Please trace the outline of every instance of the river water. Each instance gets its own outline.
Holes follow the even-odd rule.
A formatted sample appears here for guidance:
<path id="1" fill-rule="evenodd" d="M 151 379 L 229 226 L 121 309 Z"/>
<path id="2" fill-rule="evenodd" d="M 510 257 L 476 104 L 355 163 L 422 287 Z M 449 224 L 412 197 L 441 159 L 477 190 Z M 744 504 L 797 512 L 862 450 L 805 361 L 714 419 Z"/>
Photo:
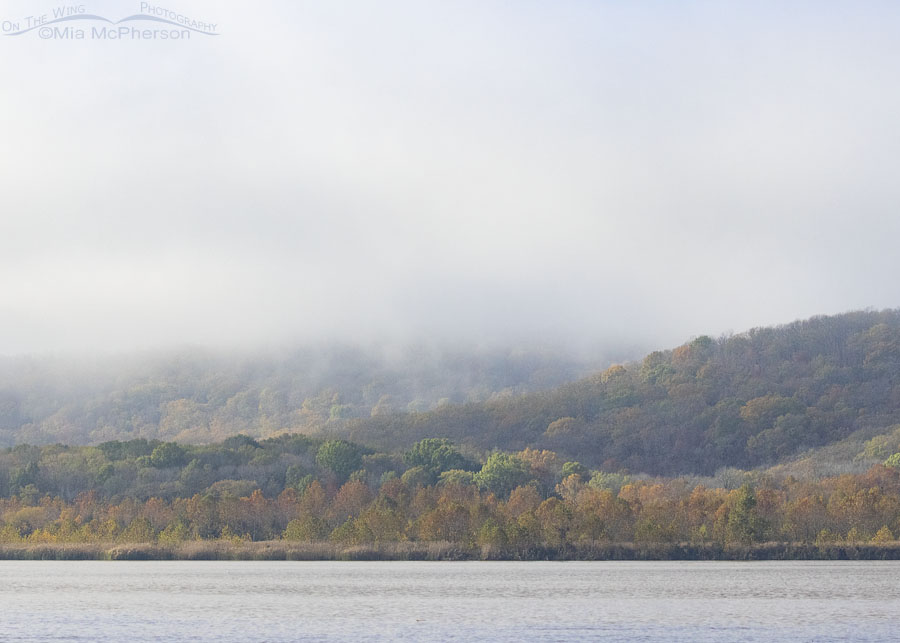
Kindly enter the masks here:
<path id="1" fill-rule="evenodd" d="M 0 641 L 365 641 L 412 640 L 419 641 L 626 640 L 649 641 L 892 641 L 900 637 L 900 563 L 864 562 L 592 562 L 588 563 L 492 562 L 37 562 L 1 561 L 0 566 Z"/>

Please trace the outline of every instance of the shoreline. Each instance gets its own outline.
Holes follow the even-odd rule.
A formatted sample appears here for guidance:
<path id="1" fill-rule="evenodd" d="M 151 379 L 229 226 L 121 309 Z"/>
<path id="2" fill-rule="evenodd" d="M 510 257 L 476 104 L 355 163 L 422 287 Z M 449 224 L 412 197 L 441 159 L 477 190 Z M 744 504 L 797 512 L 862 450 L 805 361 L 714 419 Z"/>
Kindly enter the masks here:
<path id="1" fill-rule="evenodd" d="M 562 546 L 538 546 L 515 549 L 503 549 L 488 547 L 467 547 L 446 543 L 408 542 L 350 546 L 327 543 L 295 543 L 279 541 L 238 542 L 216 540 L 164 545 L 145 543 L 123 544 L 112 543 L 17 544 L 0 544 L 0 560 L 187 561 L 492 561 L 699 561 L 900 560 L 900 542 L 880 544 L 839 544 L 767 543 L 743 546 L 723 546 L 719 544 L 591 544 Z"/>

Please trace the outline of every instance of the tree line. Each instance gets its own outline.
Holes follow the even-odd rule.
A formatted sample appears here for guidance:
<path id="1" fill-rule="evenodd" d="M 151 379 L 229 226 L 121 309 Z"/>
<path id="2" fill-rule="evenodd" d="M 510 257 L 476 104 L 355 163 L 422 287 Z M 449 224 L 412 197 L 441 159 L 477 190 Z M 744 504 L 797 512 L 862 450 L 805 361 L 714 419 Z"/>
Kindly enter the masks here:
<path id="1" fill-rule="evenodd" d="M 200 447 L 142 441 L 110 442 L 94 447 L 18 447 L 0 452 L 0 477 L 6 486 L 0 504 L 0 543 L 175 543 L 207 539 L 325 542 L 353 545 L 411 542 L 442 542 L 515 551 L 537 546 L 563 547 L 588 543 L 695 543 L 750 544 L 763 542 L 832 543 L 890 542 L 900 531 L 900 455 L 894 454 L 862 474 L 837 476 L 815 481 L 774 477 L 761 471 L 740 473 L 732 489 L 686 477 L 658 478 L 592 470 L 546 449 L 490 453 L 480 462 L 461 452 L 447 439 L 427 438 L 398 454 L 378 453 L 351 442 L 287 435 L 259 442 L 247 436 L 237 436 L 219 444 Z"/>

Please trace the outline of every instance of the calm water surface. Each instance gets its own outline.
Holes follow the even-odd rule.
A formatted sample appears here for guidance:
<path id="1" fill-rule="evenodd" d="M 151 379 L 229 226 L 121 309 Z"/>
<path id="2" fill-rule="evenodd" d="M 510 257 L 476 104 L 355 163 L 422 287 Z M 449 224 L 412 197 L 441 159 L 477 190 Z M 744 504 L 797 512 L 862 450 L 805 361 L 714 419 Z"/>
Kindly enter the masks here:
<path id="1" fill-rule="evenodd" d="M 294 641 L 371 640 L 462 641 L 476 639 L 498 641 L 544 640 L 731 641 L 894 641 L 900 637 L 900 563 L 808 562 L 525 563 L 173 562 L 4 562 L 0 562 L 0 641 Z"/>

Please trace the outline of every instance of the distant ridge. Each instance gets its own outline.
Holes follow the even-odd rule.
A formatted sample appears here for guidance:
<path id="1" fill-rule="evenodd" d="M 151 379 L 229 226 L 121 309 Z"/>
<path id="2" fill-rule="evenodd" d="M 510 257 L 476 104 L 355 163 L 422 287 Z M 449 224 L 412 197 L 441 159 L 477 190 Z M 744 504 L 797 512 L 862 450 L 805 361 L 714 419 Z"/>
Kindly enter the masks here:
<path id="1" fill-rule="evenodd" d="M 496 395 L 514 395 L 553 388 L 611 363 L 609 358 L 582 359 L 548 349 L 452 347 L 417 345 L 401 349 L 332 344 L 302 347 L 291 350 L 232 354 L 195 348 L 114 356 L 62 357 L 0 357 L 0 447 L 21 444 L 97 444 L 106 440 L 142 438 L 197 443 L 216 442 L 240 433 L 260 438 L 289 431 L 311 433 L 340 424 L 347 419 L 400 411 L 426 411 L 445 404 L 484 400 Z"/>

